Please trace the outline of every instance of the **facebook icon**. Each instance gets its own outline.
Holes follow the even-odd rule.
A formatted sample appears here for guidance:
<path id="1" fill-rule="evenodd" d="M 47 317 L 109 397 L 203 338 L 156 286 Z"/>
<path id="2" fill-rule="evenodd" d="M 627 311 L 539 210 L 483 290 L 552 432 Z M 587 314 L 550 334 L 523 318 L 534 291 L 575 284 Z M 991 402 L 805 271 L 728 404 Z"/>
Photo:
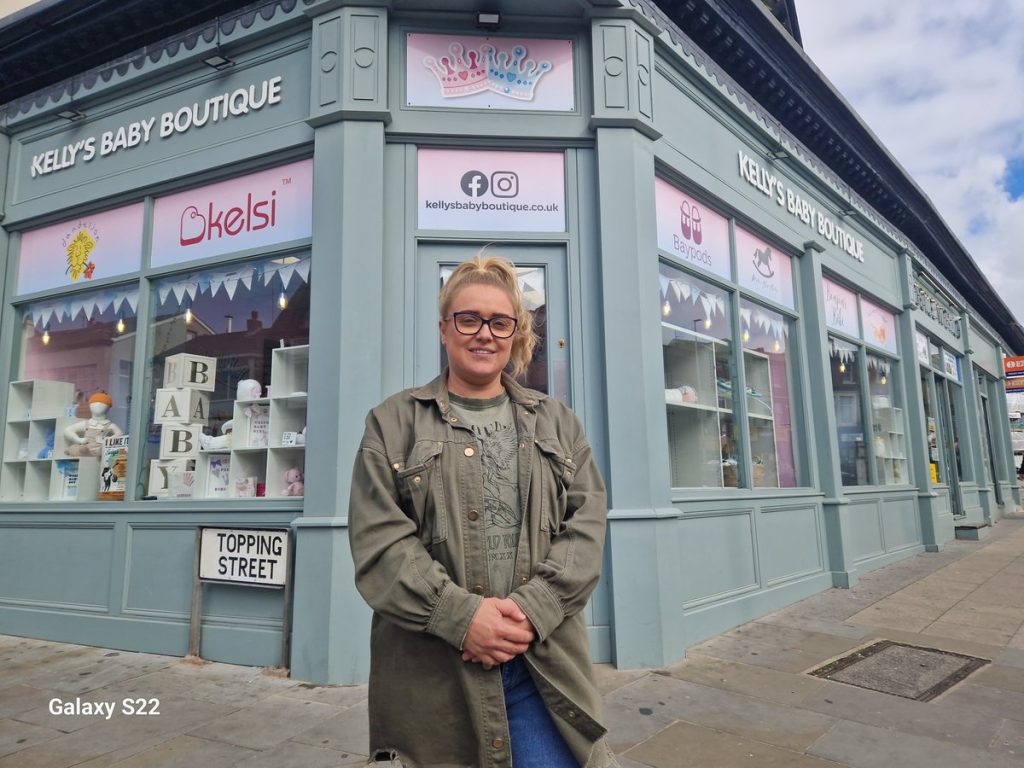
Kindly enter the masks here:
<path id="1" fill-rule="evenodd" d="M 462 190 L 467 196 L 475 198 L 483 196 L 487 191 L 489 187 L 489 183 L 486 175 L 479 171 L 471 170 L 465 173 L 461 179 L 461 186 Z"/>

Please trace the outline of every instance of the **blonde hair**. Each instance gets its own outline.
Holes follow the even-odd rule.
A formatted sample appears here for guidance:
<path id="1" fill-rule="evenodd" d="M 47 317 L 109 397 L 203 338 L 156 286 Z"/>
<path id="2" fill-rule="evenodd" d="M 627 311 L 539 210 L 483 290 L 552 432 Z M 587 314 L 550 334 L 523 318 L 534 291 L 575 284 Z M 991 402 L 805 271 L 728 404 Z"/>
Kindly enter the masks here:
<path id="1" fill-rule="evenodd" d="M 513 339 L 511 352 L 512 374 L 517 377 L 525 373 L 532 359 L 533 352 L 538 339 L 532 328 L 532 315 L 524 305 L 514 264 L 502 258 L 478 254 L 472 258 L 458 265 L 444 285 L 439 295 L 439 308 L 441 320 L 447 318 L 452 301 L 457 293 L 463 288 L 470 285 L 490 285 L 503 290 L 508 296 L 512 304 L 517 326 Z"/>

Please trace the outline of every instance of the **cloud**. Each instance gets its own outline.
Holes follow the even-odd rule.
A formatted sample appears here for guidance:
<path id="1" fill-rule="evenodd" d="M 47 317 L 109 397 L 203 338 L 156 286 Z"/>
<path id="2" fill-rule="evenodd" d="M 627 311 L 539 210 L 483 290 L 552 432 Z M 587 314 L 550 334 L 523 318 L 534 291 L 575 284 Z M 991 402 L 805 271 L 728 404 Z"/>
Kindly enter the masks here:
<path id="1" fill-rule="evenodd" d="M 1024 4 L 1016 0 L 974 0 L 969 3 L 935 2 L 931 0 L 859 0 L 814 0 L 799 6 L 799 22 L 806 52 L 929 197 L 949 227 L 958 236 L 1015 316 L 1024 321 L 1024 140 Z"/>

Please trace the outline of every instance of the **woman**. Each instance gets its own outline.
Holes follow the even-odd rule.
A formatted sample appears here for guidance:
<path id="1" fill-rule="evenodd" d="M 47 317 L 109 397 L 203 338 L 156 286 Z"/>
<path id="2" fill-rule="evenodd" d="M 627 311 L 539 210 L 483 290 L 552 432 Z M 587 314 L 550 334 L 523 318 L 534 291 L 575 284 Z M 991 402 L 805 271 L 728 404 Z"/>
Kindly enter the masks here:
<path id="1" fill-rule="evenodd" d="M 504 370 L 511 359 L 514 376 L 525 372 L 536 341 L 512 265 L 502 259 L 477 257 L 457 267 L 441 292 L 439 331 L 450 364 L 434 382 L 392 396 L 370 412 L 354 468 L 348 523 L 358 589 L 373 610 L 369 697 L 371 754 L 395 756 L 408 766 L 600 767 L 617 764 L 603 738 L 599 696 L 592 679 L 585 622 L 581 612 L 598 579 L 605 531 L 606 501 L 603 483 L 578 420 L 565 405 L 519 385 Z"/>

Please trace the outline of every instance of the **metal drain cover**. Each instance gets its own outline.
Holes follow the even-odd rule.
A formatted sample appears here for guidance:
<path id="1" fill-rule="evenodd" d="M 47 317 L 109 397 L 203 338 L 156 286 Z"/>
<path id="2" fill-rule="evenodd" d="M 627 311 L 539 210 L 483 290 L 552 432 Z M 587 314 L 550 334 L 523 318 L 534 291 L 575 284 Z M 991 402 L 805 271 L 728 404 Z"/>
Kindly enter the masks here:
<path id="1" fill-rule="evenodd" d="M 885 693 L 925 702 L 931 700 L 989 662 L 983 659 L 931 648 L 925 648 L 884 640 L 861 649 L 810 672 L 815 676 Z"/>

